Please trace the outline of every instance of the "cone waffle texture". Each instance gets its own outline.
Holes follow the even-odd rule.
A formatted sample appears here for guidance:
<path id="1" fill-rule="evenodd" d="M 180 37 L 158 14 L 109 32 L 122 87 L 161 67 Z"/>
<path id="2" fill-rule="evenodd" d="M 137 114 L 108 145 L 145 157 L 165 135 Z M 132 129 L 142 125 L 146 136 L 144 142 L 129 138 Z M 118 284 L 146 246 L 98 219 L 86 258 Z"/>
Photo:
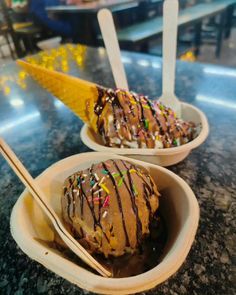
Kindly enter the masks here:
<path id="1" fill-rule="evenodd" d="M 31 75 L 42 87 L 58 98 L 86 123 L 90 123 L 94 121 L 93 118 L 95 116 L 94 111 L 94 106 L 98 98 L 98 94 L 97 85 L 77 78 L 66 75 L 62 73 L 46 69 L 42 67 L 37 65 L 33 65 L 26 62 L 19 60 L 18 64 L 23 67 L 25 71 Z M 91 126 L 95 131 L 96 129 L 95 123 L 94 126 Z"/>

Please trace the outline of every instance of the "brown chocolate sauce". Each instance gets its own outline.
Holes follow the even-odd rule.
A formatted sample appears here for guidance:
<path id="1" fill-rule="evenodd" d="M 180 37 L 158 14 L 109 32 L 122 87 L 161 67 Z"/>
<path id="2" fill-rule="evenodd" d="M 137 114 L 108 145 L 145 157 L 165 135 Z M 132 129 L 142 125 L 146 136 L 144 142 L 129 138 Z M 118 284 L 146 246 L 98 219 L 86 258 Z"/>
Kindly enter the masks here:
<path id="1" fill-rule="evenodd" d="M 102 162 L 103 168 L 107 171 L 111 181 L 112 181 L 116 194 L 117 198 L 118 204 L 119 209 L 122 216 L 122 222 L 125 235 L 126 241 L 126 245 L 128 246 L 130 245 L 127 231 L 125 223 L 124 215 L 121 202 L 121 198 L 119 192 L 116 182 L 113 176 L 104 162 Z"/>
<path id="2" fill-rule="evenodd" d="M 125 186 L 129 193 L 131 197 L 132 208 L 135 214 L 136 218 L 136 235 L 138 243 L 139 243 L 142 235 L 142 225 L 140 219 L 138 215 L 138 210 L 137 206 L 135 202 L 135 194 L 133 188 L 132 179 L 128 168 L 122 160 L 122 163 L 126 169 L 127 173 L 127 175 L 129 183 L 130 189 L 129 188 L 125 180 L 125 178 L 123 181 Z M 116 161 L 112 161 L 114 165 L 118 171 L 121 177 L 123 177 L 121 170 L 119 168 L 115 162 Z"/>
<path id="3" fill-rule="evenodd" d="M 119 257 L 111 257 L 106 258 L 98 254 L 92 256 L 97 260 L 106 267 L 112 272 L 114 278 L 118 278 L 127 277 L 138 275 L 147 271 L 155 267 L 161 262 L 168 235 L 166 226 L 164 220 L 161 216 L 157 216 L 159 217 L 155 217 L 151 224 L 150 235 L 144 240 L 142 244 L 137 251 L 133 254 L 126 254 Z M 94 273 L 97 273 L 82 261 L 70 250 L 65 246 L 61 240 L 57 237 L 54 242 L 47 242 L 37 239 L 41 243 L 46 244 L 51 248 L 60 251 L 65 258 L 85 268 Z"/>

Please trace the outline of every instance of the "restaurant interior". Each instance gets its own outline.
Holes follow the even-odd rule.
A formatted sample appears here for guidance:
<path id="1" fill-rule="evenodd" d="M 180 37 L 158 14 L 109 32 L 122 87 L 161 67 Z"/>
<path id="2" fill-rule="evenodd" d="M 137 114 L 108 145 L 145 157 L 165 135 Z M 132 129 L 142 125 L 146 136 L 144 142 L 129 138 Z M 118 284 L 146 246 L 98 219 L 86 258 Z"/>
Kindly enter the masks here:
<path id="1" fill-rule="evenodd" d="M 236 140 L 236 0 L 0 0 L 0 295 L 44 294 L 48 295 L 71 294 L 209 295 L 236 295 L 236 233 Z"/>
<path id="2" fill-rule="evenodd" d="M 119 0 L 96 1 L 68 0 L 37 0 L 6 0 L 1 2 L 0 19 L 0 55 L 2 64 L 11 58 L 15 59 L 39 52 L 40 48 L 39 42 L 46 40 L 59 37 L 57 43 L 77 43 L 95 47 L 104 46 L 96 15 L 100 8 L 107 7 L 111 10 L 118 36 L 120 49 L 146 53 L 162 57 L 162 0 Z M 235 66 L 235 38 L 236 34 L 234 27 L 236 14 L 234 8 L 234 1 L 194 0 L 179 0 L 180 13 L 177 58 L 190 61 L 198 60 L 204 62 L 223 64 Z"/>

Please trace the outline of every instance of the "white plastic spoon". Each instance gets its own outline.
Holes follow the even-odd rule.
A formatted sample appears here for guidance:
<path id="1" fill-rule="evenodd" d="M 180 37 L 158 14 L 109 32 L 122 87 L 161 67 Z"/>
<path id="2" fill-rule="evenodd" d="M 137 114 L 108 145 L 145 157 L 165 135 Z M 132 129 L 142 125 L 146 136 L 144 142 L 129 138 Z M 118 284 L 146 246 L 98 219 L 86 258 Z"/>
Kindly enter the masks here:
<path id="1" fill-rule="evenodd" d="M 178 11 L 179 5 L 178 0 L 165 0 L 163 8 L 163 60 L 162 83 L 162 97 L 158 100 L 175 111 L 178 117 L 181 117 L 181 104 L 174 92 L 175 86 L 175 76 L 176 60 L 177 38 L 178 16 Z"/>
<path id="2" fill-rule="evenodd" d="M 122 63 L 120 50 L 116 32 L 113 19 L 111 12 L 107 9 L 101 9 L 98 13 L 98 20 L 105 45 L 108 57 L 112 70 L 113 75 L 116 85 L 117 88 L 121 88 L 127 90 L 129 90 L 126 76 L 123 64 Z"/>

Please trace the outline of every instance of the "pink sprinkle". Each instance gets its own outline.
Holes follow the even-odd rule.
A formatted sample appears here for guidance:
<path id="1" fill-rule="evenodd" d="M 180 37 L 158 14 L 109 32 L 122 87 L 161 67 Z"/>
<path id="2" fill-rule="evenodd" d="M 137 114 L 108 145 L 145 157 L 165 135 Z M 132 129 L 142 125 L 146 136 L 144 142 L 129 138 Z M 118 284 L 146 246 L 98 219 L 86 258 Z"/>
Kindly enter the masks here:
<path id="1" fill-rule="evenodd" d="M 106 198 L 104 202 L 102 207 L 105 208 L 103 207 L 108 207 L 109 205 L 110 195 L 106 196 Z"/>

